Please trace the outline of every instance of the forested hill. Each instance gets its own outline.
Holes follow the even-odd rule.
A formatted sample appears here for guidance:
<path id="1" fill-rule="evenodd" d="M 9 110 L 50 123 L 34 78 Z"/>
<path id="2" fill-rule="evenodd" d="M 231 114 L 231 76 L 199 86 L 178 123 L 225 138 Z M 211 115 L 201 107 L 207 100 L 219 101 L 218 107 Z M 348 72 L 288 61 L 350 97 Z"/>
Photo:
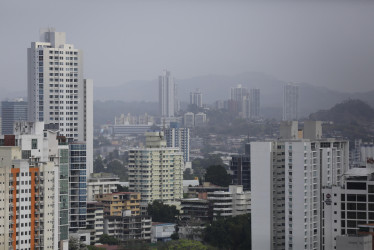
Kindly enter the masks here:
<path id="1" fill-rule="evenodd" d="M 310 115 L 308 119 L 313 120 L 332 121 L 335 123 L 350 123 L 354 122 L 359 123 L 367 123 L 374 122 L 374 109 L 372 108 L 366 103 L 360 100 L 348 100 L 341 103 L 337 104 L 329 110 L 321 110 Z"/>
<path id="2" fill-rule="evenodd" d="M 360 100 L 348 100 L 343 102 L 336 105 L 328 110 L 322 110 L 312 114 L 309 117 L 310 120 L 333 121 L 333 124 L 325 124 L 323 128 L 325 137 L 336 137 L 338 136 L 350 139 L 352 143 L 356 139 L 362 139 L 365 141 L 372 141 L 374 138 L 374 109 L 372 108 L 366 103 Z"/>

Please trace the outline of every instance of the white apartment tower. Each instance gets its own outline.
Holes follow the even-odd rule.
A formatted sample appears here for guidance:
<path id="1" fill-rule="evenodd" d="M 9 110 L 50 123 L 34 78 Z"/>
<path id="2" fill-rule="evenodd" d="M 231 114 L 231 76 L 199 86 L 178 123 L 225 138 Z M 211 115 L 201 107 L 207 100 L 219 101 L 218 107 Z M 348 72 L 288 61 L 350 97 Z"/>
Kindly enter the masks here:
<path id="1" fill-rule="evenodd" d="M 129 152 L 129 188 L 131 192 L 139 192 L 141 195 L 141 207 L 144 209 L 155 200 L 160 200 L 164 202 L 171 202 L 183 198 L 183 187 L 182 183 L 183 179 L 183 154 L 181 153 L 179 148 L 166 147 L 166 141 L 164 140 L 162 132 L 146 132 L 146 148 L 141 148 L 131 149 Z"/>
<path id="2" fill-rule="evenodd" d="M 283 121 L 288 121 L 297 120 L 298 118 L 298 113 L 299 107 L 298 109 L 299 103 L 299 86 L 297 85 L 292 84 L 288 84 L 284 86 L 283 101 Z"/>
<path id="3" fill-rule="evenodd" d="M 163 117 L 174 117 L 175 113 L 176 103 L 176 87 L 174 81 L 174 79 L 171 74 L 170 71 L 165 70 L 161 73 L 163 74 L 159 76 L 159 106 L 160 116 Z"/>
<path id="4" fill-rule="evenodd" d="M 93 81 L 88 79 L 84 79 L 83 72 L 83 51 L 75 48 L 74 45 L 66 43 L 66 36 L 64 32 L 57 32 L 51 28 L 40 30 L 40 42 L 32 42 L 30 48 L 28 48 L 28 121 L 44 121 L 45 124 L 57 124 L 59 129 L 59 133 L 67 138 L 69 142 L 74 141 L 86 142 L 87 146 L 87 164 L 89 173 L 93 173 Z"/>
<path id="5" fill-rule="evenodd" d="M 349 142 L 332 139 L 294 139 L 286 138 L 277 140 L 251 143 L 251 179 L 252 211 L 252 244 L 254 249 L 321 249 L 322 243 L 323 228 L 322 219 L 323 211 L 321 194 L 323 187 L 334 185 L 339 186 L 343 184 L 342 175 L 349 167 Z"/>

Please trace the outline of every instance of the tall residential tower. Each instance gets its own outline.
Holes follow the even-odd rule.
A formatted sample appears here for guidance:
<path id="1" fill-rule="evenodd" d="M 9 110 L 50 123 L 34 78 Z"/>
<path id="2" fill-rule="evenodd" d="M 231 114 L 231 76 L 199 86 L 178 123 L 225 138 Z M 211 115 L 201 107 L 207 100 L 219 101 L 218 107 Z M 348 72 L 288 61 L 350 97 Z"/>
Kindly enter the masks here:
<path id="1" fill-rule="evenodd" d="M 171 75 L 170 71 L 164 70 L 162 74 L 162 75 L 159 76 L 159 104 L 160 116 L 163 117 L 174 117 L 175 113 L 176 99 L 175 95 L 176 93 L 176 87 L 174 82 L 174 78 Z"/>
<path id="2" fill-rule="evenodd" d="M 298 115 L 299 95 L 299 86 L 292 84 L 288 84 L 284 86 L 283 105 L 283 121 L 289 121 L 296 120 L 298 119 Z"/>
<path id="3" fill-rule="evenodd" d="M 83 54 L 81 50 L 75 48 L 74 45 L 66 43 L 66 36 L 64 32 L 57 32 L 51 28 L 40 31 L 40 42 L 32 42 L 30 48 L 28 48 L 28 121 L 44 121 L 45 124 L 55 124 L 59 129 L 60 135 L 65 136 L 69 142 L 74 141 L 86 142 L 87 146 L 87 165 L 89 173 L 93 171 L 93 99 L 92 80 L 83 79 Z"/>
<path id="4" fill-rule="evenodd" d="M 255 119 L 260 117 L 260 89 L 250 89 L 249 95 L 250 101 L 250 117 L 251 119 Z"/>
<path id="5" fill-rule="evenodd" d="M 196 89 L 194 92 L 190 92 L 190 105 L 195 105 L 200 108 L 204 107 L 203 106 L 202 97 L 202 91 L 201 93 L 200 89 Z"/>

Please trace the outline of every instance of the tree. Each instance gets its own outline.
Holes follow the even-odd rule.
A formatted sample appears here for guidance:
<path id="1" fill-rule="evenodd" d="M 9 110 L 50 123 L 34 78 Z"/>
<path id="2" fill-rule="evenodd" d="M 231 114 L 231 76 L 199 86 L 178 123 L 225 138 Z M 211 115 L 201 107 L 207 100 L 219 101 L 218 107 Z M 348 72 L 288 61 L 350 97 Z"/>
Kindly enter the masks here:
<path id="1" fill-rule="evenodd" d="M 70 237 L 69 242 L 69 250 L 79 250 L 80 248 L 79 241 L 78 239 L 74 237 Z"/>
<path id="2" fill-rule="evenodd" d="M 104 234 L 100 236 L 99 242 L 103 244 L 114 245 L 118 245 L 119 243 L 119 242 L 115 237 L 107 235 L 108 234 Z"/>
<path id="3" fill-rule="evenodd" d="M 206 172 L 205 176 L 205 180 L 206 182 L 210 182 L 216 185 L 226 187 L 230 185 L 231 183 L 231 176 L 229 175 L 224 167 L 220 165 L 212 165 L 214 166 L 209 166 Z"/>
<path id="4" fill-rule="evenodd" d="M 193 249 L 196 250 L 206 250 L 209 248 L 203 244 L 199 241 L 196 241 L 184 239 L 179 239 L 181 240 L 170 241 L 156 248 L 161 250 L 165 249 L 170 250 L 174 250 Z"/>
<path id="5" fill-rule="evenodd" d="M 69 240 L 69 250 L 86 250 L 87 248 L 85 244 L 81 242 L 75 237 L 70 237 Z"/>
<path id="6" fill-rule="evenodd" d="M 170 206 L 170 205 L 163 204 L 163 202 L 155 200 L 153 203 L 148 205 L 148 209 L 147 210 L 149 215 L 152 216 L 152 221 L 161 222 L 173 223 L 177 221 L 177 217 L 179 214 L 179 212 L 174 205 Z"/>
<path id="7" fill-rule="evenodd" d="M 179 240 L 179 234 L 175 232 L 171 235 L 171 239 L 174 240 Z"/>
<path id="8" fill-rule="evenodd" d="M 120 192 L 129 192 L 129 187 L 126 187 L 121 185 L 117 185 L 117 191 Z"/>
<path id="9" fill-rule="evenodd" d="M 94 164 L 94 171 L 95 173 L 104 172 L 105 170 L 103 161 L 101 156 L 98 156 L 95 160 L 93 166 Z"/>
<path id="10" fill-rule="evenodd" d="M 186 180 L 194 180 L 194 176 L 191 172 L 191 170 L 192 169 L 188 168 L 184 171 L 183 175 L 183 179 Z"/>
<path id="11" fill-rule="evenodd" d="M 246 214 L 228 218 L 221 218 L 215 221 L 210 225 L 205 228 L 204 235 L 204 241 L 209 244 L 216 247 L 226 249 L 251 249 L 251 225 L 250 214 Z"/>
<path id="12" fill-rule="evenodd" d="M 207 168 L 212 165 L 224 165 L 223 161 L 222 160 L 219 155 L 215 154 L 216 155 L 205 155 L 204 158 L 200 159 L 198 158 L 192 161 L 192 168 L 194 172 L 194 175 L 200 178 L 201 177 L 203 177 Z"/>

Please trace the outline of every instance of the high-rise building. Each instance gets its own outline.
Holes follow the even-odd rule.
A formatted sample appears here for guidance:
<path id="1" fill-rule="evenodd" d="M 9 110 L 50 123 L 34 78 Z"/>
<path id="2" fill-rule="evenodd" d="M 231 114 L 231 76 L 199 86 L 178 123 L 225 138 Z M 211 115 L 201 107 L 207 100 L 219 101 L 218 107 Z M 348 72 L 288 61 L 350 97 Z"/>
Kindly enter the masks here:
<path id="1" fill-rule="evenodd" d="M 250 89 L 249 95 L 250 103 L 249 108 L 250 106 L 250 118 L 252 119 L 256 119 L 260 117 L 260 89 Z"/>
<path id="2" fill-rule="evenodd" d="M 188 128 L 193 128 L 195 124 L 195 117 L 194 113 L 190 112 L 188 112 L 184 114 L 184 126 Z"/>
<path id="3" fill-rule="evenodd" d="M 49 28 L 40 31 L 40 42 L 32 42 L 30 48 L 28 48 L 28 121 L 44 121 L 45 124 L 57 124 L 59 130 L 59 134 L 66 137 L 69 142 L 74 141 L 86 142 L 87 147 L 87 164 L 89 173 L 93 172 L 93 84 L 92 80 L 84 79 L 83 74 L 83 53 L 80 49 L 76 49 L 73 44 L 66 44 L 66 36 L 64 32 L 56 32 L 53 28 Z"/>
<path id="4" fill-rule="evenodd" d="M 194 126 L 196 127 L 200 127 L 205 125 L 207 120 L 206 115 L 206 114 L 202 112 L 198 112 L 200 113 L 195 114 L 194 122 Z"/>
<path id="5" fill-rule="evenodd" d="M 304 138 L 298 139 L 286 138 L 272 141 L 251 143 L 251 178 L 252 210 L 252 245 L 254 249 L 322 249 L 323 242 L 321 238 L 323 232 L 322 215 L 324 214 L 321 195 L 323 187 L 335 185 L 339 186 L 343 184 L 342 175 L 349 167 L 349 142 L 332 139 L 317 139 L 313 140 Z"/>
<path id="6" fill-rule="evenodd" d="M 54 226 L 59 226 L 59 239 L 60 245 L 60 249 L 66 249 L 66 245 L 68 244 L 69 238 L 69 207 L 70 203 L 69 196 L 69 147 L 66 142 L 66 138 L 62 136 L 57 137 L 59 144 L 58 148 L 59 152 L 59 157 L 58 161 L 59 165 L 59 175 L 55 176 L 58 181 L 58 188 L 59 198 L 58 202 L 59 210 L 59 223 Z"/>
<path id="7" fill-rule="evenodd" d="M 183 186 L 182 182 L 183 178 L 183 154 L 181 153 L 179 148 L 174 148 L 166 147 L 166 143 L 162 132 L 146 132 L 146 148 L 141 148 L 131 149 L 129 152 L 129 190 L 132 192 L 139 192 L 141 195 L 141 207 L 144 209 L 155 200 L 170 202 L 183 198 Z"/>
<path id="8" fill-rule="evenodd" d="M 1 104 L 1 111 L 2 115 L 1 126 L 1 134 L 6 134 L 10 135 L 13 134 L 13 130 L 14 122 L 19 121 L 27 121 L 27 109 L 28 105 L 27 102 L 26 102 L 21 99 L 13 101 L 2 101 Z"/>
<path id="9" fill-rule="evenodd" d="M 202 91 L 201 93 L 200 89 L 196 89 L 194 92 L 190 92 L 190 105 L 195 105 L 200 108 L 204 107 L 203 106 L 202 97 Z"/>
<path id="10" fill-rule="evenodd" d="M 176 89 L 174 81 L 174 79 L 171 74 L 170 71 L 164 70 L 162 74 L 162 75 L 159 76 L 159 108 L 160 116 L 163 117 L 174 117 L 175 113 Z"/>
<path id="11" fill-rule="evenodd" d="M 59 187 L 64 184 L 59 182 L 64 177 L 60 177 L 60 170 L 65 168 L 64 163 L 67 159 L 67 153 L 62 151 L 63 147 L 58 146 L 57 131 L 45 130 L 43 123 L 21 122 L 16 122 L 13 135 L 4 135 L 0 137 L 0 191 L 0 198 L 2 202 L 0 206 L 3 216 L 0 216 L 0 249 L 58 249 L 59 246 L 68 244 L 68 235 L 65 217 L 67 210 L 62 204 Z M 64 192 L 69 193 L 66 188 Z"/>
<path id="12" fill-rule="evenodd" d="M 283 101 L 283 121 L 287 121 L 298 120 L 299 102 L 299 86 L 297 85 L 292 84 L 288 84 L 284 86 Z"/>
<path id="13" fill-rule="evenodd" d="M 230 99 L 232 107 L 230 109 L 235 112 L 238 113 L 242 112 L 242 104 L 243 98 L 247 95 L 248 91 L 248 89 L 244 87 L 243 88 L 241 84 L 238 84 L 237 87 L 235 87 L 231 88 L 231 99 Z"/>
<path id="14" fill-rule="evenodd" d="M 229 166 L 232 177 L 232 184 L 235 185 L 242 185 L 245 192 L 251 189 L 251 179 L 250 158 L 250 147 L 247 146 L 251 144 L 246 144 L 246 146 L 245 154 L 232 155 Z"/>
<path id="15" fill-rule="evenodd" d="M 251 106 L 249 105 L 251 105 L 250 101 L 249 94 L 248 94 L 244 96 L 243 97 L 241 105 L 242 110 L 240 114 L 241 118 L 246 119 L 250 119 L 250 110 Z"/>
<path id="16" fill-rule="evenodd" d="M 164 129 L 164 133 L 165 139 L 167 143 L 167 147 L 178 147 L 183 154 L 184 163 L 189 162 L 190 156 L 190 132 L 189 128 L 181 128 L 178 123 L 172 122 L 171 124 L 170 122 L 170 127 Z"/>
<path id="17" fill-rule="evenodd" d="M 69 143 L 69 160 L 70 164 L 69 177 L 69 184 L 70 194 L 69 198 L 70 206 L 69 205 L 70 213 L 70 217 L 69 221 L 70 225 L 69 230 L 72 232 L 77 232 L 86 228 L 87 206 L 87 177 L 86 156 L 87 152 L 85 143 L 75 142 Z"/>

